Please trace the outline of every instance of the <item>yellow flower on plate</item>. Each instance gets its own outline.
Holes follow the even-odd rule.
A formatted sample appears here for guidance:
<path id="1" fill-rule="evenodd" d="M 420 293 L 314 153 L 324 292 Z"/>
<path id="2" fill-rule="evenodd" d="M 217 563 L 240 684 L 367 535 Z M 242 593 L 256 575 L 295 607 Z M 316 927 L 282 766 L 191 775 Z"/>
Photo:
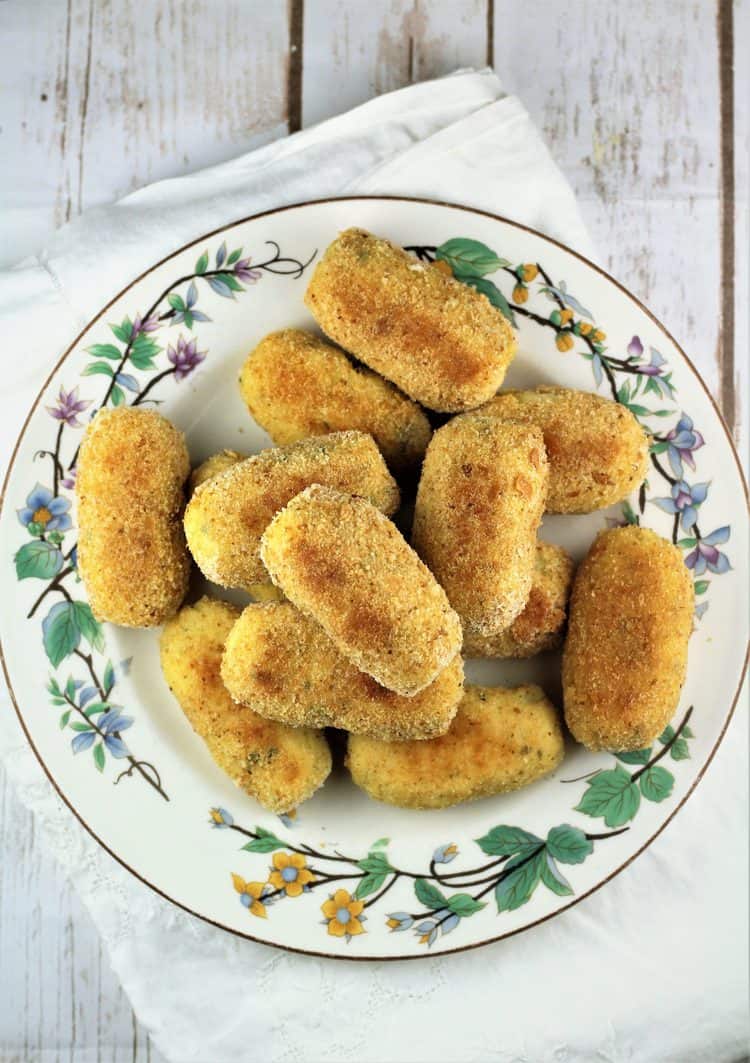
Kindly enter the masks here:
<path id="1" fill-rule="evenodd" d="M 519 283 L 513 288 L 512 297 L 513 301 L 518 304 L 523 304 L 529 299 L 529 292 L 525 285 Z"/>
<path id="2" fill-rule="evenodd" d="M 321 905 L 321 909 L 328 922 L 328 934 L 339 937 L 357 935 L 365 932 L 359 917 L 364 909 L 364 902 L 353 899 L 348 891 L 344 889 L 339 889 L 326 901 Z"/>
<path id="3" fill-rule="evenodd" d="M 287 896 L 294 897 L 301 895 L 304 886 L 315 880 L 315 876 L 306 866 L 306 859 L 304 855 L 296 853 L 276 852 L 272 858 L 274 869 L 269 876 L 269 882 L 277 889 L 283 889 Z"/>
<path id="4" fill-rule="evenodd" d="M 256 882 L 247 882 L 239 875 L 232 873 L 232 881 L 235 889 L 240 896 L 240 901 L 245 907 L 249 909 L 250 913 L 258 917 L 265 918 L 267 914 L 265 905 L 260 900 L 266 887 L 266 883 Z"/>
<path id="5" fill-rule="evenodd" d="M 573 347 L 574 343 L 573 339 L 569 332 L 562 332 L 557 335 L 556 340 L 556 346 L 561 352 L 565 352 L 569 350 Z"/>

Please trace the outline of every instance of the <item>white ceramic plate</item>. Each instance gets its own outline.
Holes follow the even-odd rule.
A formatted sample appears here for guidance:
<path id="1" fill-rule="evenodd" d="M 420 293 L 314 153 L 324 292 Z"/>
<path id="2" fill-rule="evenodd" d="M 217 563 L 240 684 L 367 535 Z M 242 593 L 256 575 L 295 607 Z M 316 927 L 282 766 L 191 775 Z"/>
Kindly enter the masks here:
<path id="1" fill-rule="evenodd" d="M 127 868 L 173 902 L 232 932 L 286 948 L 349 958 L 406 958 L 473 947 L 527 928 L 565 909 L 610 879 L 654 838 L 690 794 L 714 753 L 733 710 L 746 654 L 747 523 L 744 484 L 728 434 L 702 382 L 676 343 L 648 311 L 604 273 L 564 247 L 516 224 L 471 210 L 414 200 L 367 197 L 312 203 L 260 215 L 209 235 L 154 266 L 110 303 L 63 356 L 30 412 L 6 481 L 0 523 L 3 662 L 21 722 L 43 767 L 81 823 Z M 696 580 L 698 606 L 685 688 L 672 726 L 645 752 L 623 756 L 592 754 L 571 743 L 560 771 L 520 792 L 434 813 L 406 811 L 373 802 L 352 786 L 342 767 L 294 819 L 268 814 L 223 777 L 188 724 L 160 674 L 156 633 L 101 626 L 93 619 L 75 569 L 72 472 L 83 427 L 101 403 L 153 402 L 186 433 L 194 462 L 225 446 L 252 453 L 270 444 L 240 402 L 235 378 L 246 354 L 263 335 L 282 326 L 314 326 L 301 300 L 313 262 L 340 229 L 362 225 L 428 257 L 439 256 L 480 286 L 517 324 L 521 344 L 506 385 L 558 384 L 593 391 L 626 402 L 655 438 L 647 486 L 628 505 L 584 517 L 547 518 L 541 534 L 581 557 L 604 522 L 638 520 L 677 541 Z M 539 680 L 559 702 L 558 660 L 541 658 L 525 662 L 472 662 L 469 677 L 489 684 Z"/>

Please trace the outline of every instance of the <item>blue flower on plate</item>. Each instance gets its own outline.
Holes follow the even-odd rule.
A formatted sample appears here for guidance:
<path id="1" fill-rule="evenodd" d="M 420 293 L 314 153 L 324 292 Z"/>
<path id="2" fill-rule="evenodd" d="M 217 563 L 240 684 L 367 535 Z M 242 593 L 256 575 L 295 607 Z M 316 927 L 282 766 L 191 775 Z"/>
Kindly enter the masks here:
<path id="1" fill-rule="evenodd" d="M 685 561 L 686 566 L 693 571 L 695 576 L 700 576 L 708 570 L 716 574 L 722 574 L 728 571 L 731 567 L 728 557 L 715 547 L 727 541 L 730 535 L 730 526 L 723 526 L 698 541 L 694 549 L 686 556 Z"/>
<path id="2" fill-rule="evenodd" d="M 689 531 L 698 519 L 697 509 L 705 500 L 709 487 L 709 483 L 702 483 L 690 486 L 684 480 L 680 480 L 671 486 L 671 497 L 653 498 L 652 502 L 664 511 L 673 515 L 679 513 L 682 526 L 684 530 Z"/>
<path id="3" fill-rule="evenodd" d="M 232 815 L 227 810 L 220 807 L 214 807 L 210 809 L 210 822 L 212 827 L 216 829 L 222 829 L 230 827 L 235 823 Z"/>
<path id="4" fill-rule="evenodd" d="M 704 445 L 704 438 L 694 427 L 692 419 L 683 412 L 675 427 L 668 432 L 664 438 L 668 442 L 667 455 L 674 474 L 681 479 L 683 475 L 683 460 L 694 470 L 696 466 L 693 455 L 695 451 Z"/>
<path id="5" fill-rule="evenodd" d="M 408 930 L 413 924 L 413 918 L 409 913 L 403 912 L 388 913 L 386 922 L 391 931 L 398 932 Z"/>
<path id="6" fill-rule="evenodd" d="M 437 864 L 443 864 L 451 862 L 455 858 L 458 853 L 458 849 L 454 842 L 441 846 L 436 849 L 433 854 L 433 861 Z"/>
<path id="7" fill-rule="evenodd" d="M 72 524 L 68 511 L 70 510 L 70 501 L 61 497 L 55 497 L 50 489 L 38 483 L 27 497 L 25 506 L 17 511 L 19 521 L 29 530 L 32 535 L 39 535 L 51 531 L 65 531 L 71 528 Z"/>

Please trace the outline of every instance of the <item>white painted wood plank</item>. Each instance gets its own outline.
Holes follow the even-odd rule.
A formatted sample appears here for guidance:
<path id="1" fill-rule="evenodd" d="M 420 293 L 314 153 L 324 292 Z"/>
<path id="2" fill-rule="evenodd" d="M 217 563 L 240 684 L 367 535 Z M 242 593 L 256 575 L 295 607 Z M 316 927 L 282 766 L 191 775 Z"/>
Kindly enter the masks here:
<path id="1" fill-rule="evenodd" d="M 485 66 L 487 54 L 487 0 L 380 0 L 354 4 L 346 0 L 306 0 L 304 26 L 303 125 L 308 126 L 381 94 L 414 82 L 447 74 L 460 67 Z"/>
<path id="2" fill-rule="evenodd" d="M 0 1059 L 5 1063 L 33 1063 L 56 1059 L 71 1059 L 78 1063 L 127 1060 L 131 1063 L 158 1063 L 161 1057 L 151 1045 L 146 1032 L 138 1025 L 128 1001 L 102 952 L 98 935 L 85 909 L 35 834 L 33 817 L 16 798 L 0 769 L 0 981 Z"/>
<path id="3" fill-rule="evenodd" d="M 736 426 L 735 433 L 747 471 L 750 467 L 750 257 L 748 253 L 750 242 L 750 70 L 746 57 L 750 56 L 750 0 L 736 0 L 734 7 L 735 45 L 735 91 L 734 95 L 735 135 L 735 320 L 736 324 L 735 347 L 736 366 L 735 381 L 736 409 Z"/>
<path id="4" fill-rule="evenodd" d="M 0 5 L 0 73 L 3 100 L 0 185 L 0 266 L 40 248 L 46 233 L 87 207 L 118 198 L 142 185 L 234 157 L 286 132 L 286 61 L 288 46 L 288 18 L 286 4 L 235 0 L 71 0 L 65 5 L 55 0 L 10 0 Z"/>
<path id="5" fill-rule="evenodd" d="M 633 0 L 627 4 L 585 0 L 568 0 L 567 4 L 524 5 L 512 0 L 495 0 L 494 64 L 509 91 L 518 93 L 543 132 L 555 158 L 572 183 L 600 251 L 601 263 L 645 302 L 670 329 L 700 369 L 714 394 L 718 388 L 717 370 L 719 229 L 719 137 L 718 68 L 715 5 L 704 0 Z M 518 47 L 521 40 L 533 42 L 533 47 Z"/>

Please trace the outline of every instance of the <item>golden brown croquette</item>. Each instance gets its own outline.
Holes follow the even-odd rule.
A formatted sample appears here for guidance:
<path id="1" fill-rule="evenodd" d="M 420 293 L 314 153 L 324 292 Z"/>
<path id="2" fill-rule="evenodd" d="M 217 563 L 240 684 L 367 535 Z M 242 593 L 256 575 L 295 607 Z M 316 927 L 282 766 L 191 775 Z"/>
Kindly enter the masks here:
<path id="1" fill-rule="evenodd" d="M 390 690 L 409 697 L 428 686 L 459 652 L 462 638 L 459 618 L 451 609 L 445 593 L 390 520 L 365 499 L 345 494 L 327 487 L 313 486 L 300 493 L 272 521 L 261 539 L 261 557 L 272 578 L 291 602 L 321 625 L 343 655 Z"/>
<path id="2" fill-rule="evenodd" d="M 236 464 L 246 459 L 248 456 L 230 449 L 224 449 L 205 460 L 192 471 L 190 479 L 190 495 L 203 483 Z"/>
<path id="3" fill-rule="evenodd" d="M 356 735 L 349 736 L 346 762 L 354 782 L 372 798 L 401 807 L 419 809 L 441 808 L 520 788 L 553 771 L 561 763 L 564 753 L 563 735 L 557 711 L 538 686 L 528 685 L 510 689 L 467 686 L 455 718 L 446 735 L 426 742 L 387 742 Z"/>
<path id="4" fill-rule="evenodd" d="M 414 697 L 406 698 L 378 684 L 372 677 L 358 670 L 338 651 L 321 627 L 289 603 L 247 606 L 228 636 L 222 667 L 222 678 L 234 700 L 250 706 L 261 715 L 292 726 L 333 727 L 386 740 L 425 739 L 444 734 L 453 718 L 463 691 L 463 665 L 458 654 L 432 683 Z"/>
<path id="5" fill-rule="evenodd" d="M 190 562 L 182 526 L 183 489 L 190 467 L 184 436 L 165 418 L 153 410 L 122 407 L 101 409 L 87 428 L 80 450 L 76 488 L 78 531 L 78 571 L 83 579 L 94 616 L 127 627 L 148 627 L 160 625 L 177 610 L 187 590 Z"/>
<path id="6" fill-rule="evenodd" d="M 542 430 L 550 466 L 549 485 L 546 510 L 551 513 L 587 513 L 621 501 L 640 486 L 646 475 L 649 449 L 649 437 L 632 413 L 623 405 L 595 394 L 558 387 L 540 387 L 534 390 L 503 392 L 481 407 L 481 412 L 526 424 L 538 426 Z"/>
<path id="7" fill-rule="evenodd" d="M 276 444 L 288 444 L 309 437 L 347 429 L 357 429 L 371 434 L 391 469 L 400 473 L 420 464 L 431 433 L 429 421 L 420 407 L 379 376 L 364 367 L 354 365 L 344 353 L 310 333 L 296 329 L 286 329 L 267 335 L 249 355 L 242 369 L 239 380 L 242 397 L 255 421 L 268 433 Z"/>
<path id="8" fill-rule="evenodd" d="M 563 689 L 566 723 L 576 739 L 592 750 L 633 751 L 646 747 L 662 732 L 676 709 L 686 670 L 688 642 L 693 622 L 694 600 L 693 584 L 679 549 L 648 528 L 632 526 L 601 531 L 577 572 L 571 597 L 568 632 L 563 655 Z"/>
<path id="9" fill-rule="evenodd" d="M 304 299 L 323 332 L 353 355 L 396 385 L 411 398 L 432 410 L 451 412 L 467 410 L 489 399 L 499 388 L 517 347 L 514 334 L 506 319 L 483 294 L 458 281 L 434 264 L 420 262 L 398 247 L 356 227 L 341 233 L 326 251 L 313 274 Z"/>
<path id="10" fill-rule="evenodd" d="M 454 418 L 435 433 L 425 456 L 416 502 L 412 544 L 445 590 L 451 604 L 461 618 L 465 634 L 491 635 L 506 630 L 523 609 L 531 588 L 536 549 L 536 535 L 546 499 L 548 468 L 541 431 L 533 426 L 506 423 L 497 418 L 471 413 Z"/>
<path id="11" fill-rule="evenodd" d="M 221 586 L 249 590 L 269 580 L 259 556 L 260 537 L 275 513 L 302 489 L 312 483 L 322 483 L 362 495 L 389 515 L 395 511 L 399 502 L 399 491 L 371 437 L 361 432 L 349 431 L 304 440 L 288 446 L 266 450 L 233 466 L 202 484 L 195 492 L 186 509 L 184 522 L 188 545 L 195 561 L 206 577 Z"/>
<path id="12" fill-rule="evenodd" d="M 463 652 L 466 657 L 481 658 L 526 658 L 558 648 L 561 643 L 574 567 L 572 559 L 561 547 L 539 541 L 536 546 L 535 565 L 529 597 L 522 611 L 508 628 L 497 635 L 483 636 L 469 633 L 464 635 Z"/>
<path id="13" fill-rule="evenodd" d="M 322 732 L 307 728 L 294 728 L 267 720 L 247 707 L 235 704 L 221 681 L 220 667 L 226 639 L 240 613 L 237 607 L 205 596 L 194 605 L 185 607 L 165 625 L 160 642 L 161 665 L 166 680 L 193 728 L 204 741 L 215 762 L 242 789 L 270 811 L 278 813 L 289 811 L 308 799 L 323 783 L 331 770 L 331 754 Z"/>

